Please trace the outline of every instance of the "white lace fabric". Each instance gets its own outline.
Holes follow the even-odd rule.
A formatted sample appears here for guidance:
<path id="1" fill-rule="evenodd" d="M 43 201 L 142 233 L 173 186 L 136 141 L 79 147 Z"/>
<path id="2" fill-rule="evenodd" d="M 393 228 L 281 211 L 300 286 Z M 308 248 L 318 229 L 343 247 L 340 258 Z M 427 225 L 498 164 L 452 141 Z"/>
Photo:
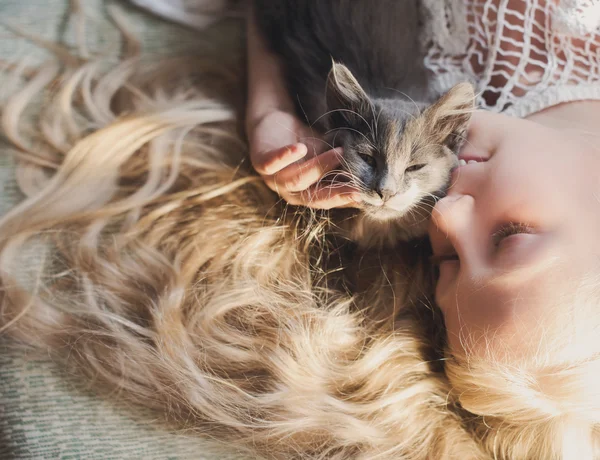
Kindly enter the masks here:
<path id="1" fill-rule="evenodd" d="M 479 90 L 479 106 L 486 109 L 523 117 L 560 103 L 590 99 L 600 100 L 600 0 L 421 0 L 428 17 L 425 33 L 427 50 L 426 65 L 434 75 L 434 84 L 438 90 L 445 91 L 460 81 L 468 80 L 473 82 Z"/>
<path id="2" fill-rule="evenodd" d="M 468 80 L 475 84 L 480 94 L 478 102 L 481 108 L 523 117 L 560 103 L 588 99 L 600 99 L 600 0 L 419 0 L 427 17 L 424 22 L 425 27 L 423 43 L 427 51 L 425 64 L 434 75 L 434 85 L 437 90 L 445 92 L 458 82 Z M 129 0 L 166 18 L 198 28 L 205 27 L 215 20 L 215 11 L 228 12 L 230 0 Z"/>
<path id="3" fill-rule="evenodd" d="M 218 15 L 223 12 L 227 4 L 228 0 L 129 0 L 134 4 L 168 20 L 182 24 L 197 29 L 202 29 L 209 26 L 218 19 Z"/>

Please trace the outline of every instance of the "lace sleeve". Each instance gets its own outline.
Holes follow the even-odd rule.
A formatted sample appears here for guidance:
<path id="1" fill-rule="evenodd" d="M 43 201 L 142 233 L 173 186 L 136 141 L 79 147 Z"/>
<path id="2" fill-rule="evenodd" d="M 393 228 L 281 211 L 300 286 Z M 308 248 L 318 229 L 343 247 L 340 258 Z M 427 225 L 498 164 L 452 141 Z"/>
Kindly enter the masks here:
<path id="1" fill-rule="evenodd" d="M 183 24 L 196 29 L 203 29 L 207 27 L 217 20 L 222 14 L 228 4 L 228 0 L 129 0 L 134 4 L 155 14 L 171 21 Z"/>
<path id="2" fill-rule="evenodd" d="M 421 0 L 423 6 L 427 55 L 425 63 L 433 75 L 435 89 L 444 92 L 459 81 L 471 80 L 479 90 L 479 105 L 483 108 L 522 117 L 563 102 L 588 99 L 600 99 L 600 0 Z"/>

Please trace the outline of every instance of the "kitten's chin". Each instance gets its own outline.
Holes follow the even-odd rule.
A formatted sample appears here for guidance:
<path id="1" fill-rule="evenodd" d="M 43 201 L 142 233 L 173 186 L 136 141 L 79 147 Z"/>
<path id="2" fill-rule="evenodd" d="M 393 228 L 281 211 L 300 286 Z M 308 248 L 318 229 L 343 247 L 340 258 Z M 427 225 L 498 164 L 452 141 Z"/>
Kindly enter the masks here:
<path id="1" fill-rule="evenodd" d="M 380 206 L 370 206 L 363 211 L 366 217 L 374 221 L 381 222 L 385 222 L 394 221 L 400 219 L 405 213 L 397 210 L 390 207 Z"/>
<path id="2" fill-rule="evenodd" d="M 401 213 L 390 208 L 380 208 L 375 212 L 367 212 L 364 210 L 354 217 L 354 219 L 346 220 L 343 226 L 348 233 L 346 235 L 364 249 L 373 248 L 395 247 L 400 241 L 407 241 L 420 238 L 426 235 L 428 224 L 428 219 L 411 213 Z"/>

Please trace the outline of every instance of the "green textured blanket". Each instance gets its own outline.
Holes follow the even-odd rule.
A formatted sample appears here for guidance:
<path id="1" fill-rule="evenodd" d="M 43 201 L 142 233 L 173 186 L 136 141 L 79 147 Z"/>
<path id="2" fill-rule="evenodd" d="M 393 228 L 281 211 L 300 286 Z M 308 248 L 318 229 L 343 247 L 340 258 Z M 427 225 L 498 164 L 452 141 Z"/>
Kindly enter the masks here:
<path id="1" fill-rule="evenodd" d="M 111 398 L 99 398 L 87 389 L 85 383 L 68 376 L 70 371 L 32 352 L 26 352 L 0 337 L 0 459 L 235 459 L 243 457 L 214 443 L 195 438 L 188 438 L 171 433 L 154 421 L 158 416 L 139 408 L 130 406 L 118 394 Z M 208 43 L 199 39 L 198 33 L 164 22 L 127 7 L 124 3 L 98 0 L 82 0 L 89 26 L 86 38 L 90 49 L 119 49 L 119 36 L 105 13 L 108 5 L 122 9 L 143 43 L 147 54 L 155 55 L 204 46 Z M 9 24 L 21 30 L 52 41 L 71 41 L 75 31 L 69 20 L 69 0 L 0 0 L 0 24 Z M 39 62 L 49 55 L 44 51 L 0 26 L 0 62 L 26 60 L 31 63 Z M 14 180 L 9 145 L 0 142 L 0 212 L 4 212 L 20 199 Z M 231 33 L 216 34 L 209 46 L 229 46 L 233 43 Z M 0 101 L 4 100 L 6 84 L 7 75 L 0 75 Z"/>

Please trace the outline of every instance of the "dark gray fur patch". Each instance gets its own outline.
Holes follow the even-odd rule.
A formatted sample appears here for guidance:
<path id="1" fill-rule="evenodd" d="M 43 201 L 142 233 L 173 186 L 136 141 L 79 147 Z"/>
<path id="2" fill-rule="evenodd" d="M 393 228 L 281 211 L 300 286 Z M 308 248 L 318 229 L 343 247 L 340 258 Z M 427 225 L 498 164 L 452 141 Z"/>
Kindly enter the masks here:
<path id="1" fill-rule="evenodd" d="M 326 112 L 325 93 L 327 75 L 331 69 L 332 59 L 348 67 L 371 98 L 409 101 L 408 96 L 417 101 L 432 103 L 436 96 L 429 94 L 427 74 L 424 67 L 419 37 L 419 17 L 418 0 L 254 0 L 258 24 L 273 51 L 281 57 L 285 65 L 289 90 L 297 106 L 298 115 L 313 123 Z"/>

